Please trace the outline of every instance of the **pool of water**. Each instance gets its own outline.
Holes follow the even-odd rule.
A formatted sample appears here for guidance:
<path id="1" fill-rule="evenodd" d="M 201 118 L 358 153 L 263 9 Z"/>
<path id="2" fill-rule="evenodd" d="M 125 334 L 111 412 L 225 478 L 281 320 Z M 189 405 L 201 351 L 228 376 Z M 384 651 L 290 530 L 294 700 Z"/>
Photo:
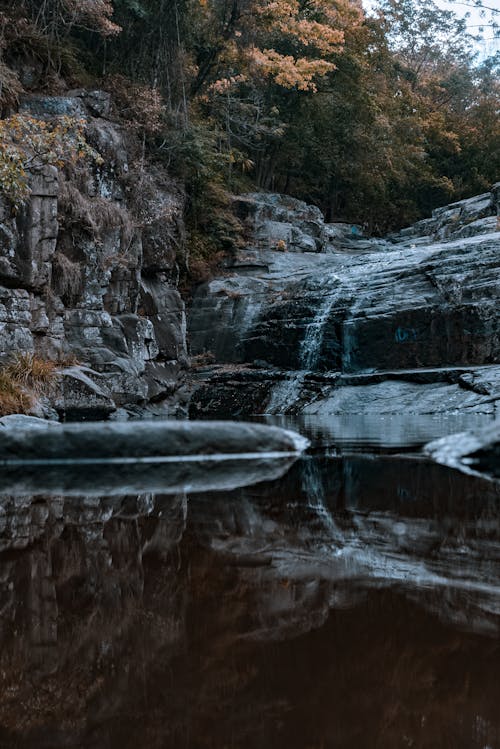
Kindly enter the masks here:
<path id="1" fill-rule="evenodd" d="M 407 423 L 381 420 L 377 425 L 293 421 L 315 441 L 312 450 L 292 465 L 232 466 L 190 484 L 189 474 L 149 474 L 147 470 L 109 474 L 97 467 L 89 480 L 39 472 L 39 491 L 33 477 L 5 476 L 0 508 L 0 746 L 24 749 L 88 748 L 345 749 L 417 747 L 423 749 L 497 749 L 500 745 L 500 486 L 433 464 L 419 455 L 418 444 L 456 429 L 457 423 Z M 88 492 L 77 493 L 77 480 Z"/>

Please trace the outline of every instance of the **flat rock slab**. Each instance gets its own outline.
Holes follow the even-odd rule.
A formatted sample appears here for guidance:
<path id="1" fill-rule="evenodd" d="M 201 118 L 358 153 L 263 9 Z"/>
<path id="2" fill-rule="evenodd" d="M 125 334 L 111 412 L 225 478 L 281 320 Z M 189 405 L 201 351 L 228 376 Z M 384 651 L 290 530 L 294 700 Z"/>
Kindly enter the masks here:
<path id="1" fill-rule="evenodd" d="M 448 436 L 434 441 L 425 446 L 424 451 L 439 463 L 453 467 L 466 473 L 488 477 L 496 480 L 500 479 L 500 420 L 497 420 L 490 425 L 476 431 L 470 431 Z"/>
<path id="2" fill-rule="evenodd" d="M 0 430 L 0 464 L 85 462 L 90 464 L 113 461 L 118 462 L 150 461 L 223 460 L 237 455 L 243 458 L 266 456 L 298 455 L 309 445 L 308 440 L 294 432 L 266 425 L 225 421 L 216 422 L 202 421 L 197 422 L 177 421 L 142 421 L 121 423 L 98 422 L 94 423 L 67 423 L 57 428 L 41 431 L 38 427 L 4 428 Z"/>

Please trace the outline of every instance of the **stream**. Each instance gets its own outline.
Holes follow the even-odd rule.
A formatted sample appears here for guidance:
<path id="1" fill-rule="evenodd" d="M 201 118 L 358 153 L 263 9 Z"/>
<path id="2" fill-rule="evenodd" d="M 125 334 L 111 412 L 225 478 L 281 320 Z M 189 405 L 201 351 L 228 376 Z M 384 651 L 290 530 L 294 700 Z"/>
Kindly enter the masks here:
<path id="1" fill-rule="evenodd" d="M 111 479 L 101 466 L 93 471 L 91 493 L 62 495 L 54 477 L 38 476 L 45 492 L 29 495 L 14 484 L 3 494 L 0 533 L 0 747 L 22 749 L 69 747 L 127 749 L 171 747 L 329 749 L 418 747 L 497 749 L 500 745 L 500 643 L 500 546 L 498 485 L 430 462 L 419 454 L 419 447 L 429 439 L 475 425 L 481 417 L 452 417 L 447 419 L 267 417 L 267 421 L 296 428 L 312 440 L 311 450 L 291 465 L 239 465 L 229 478 L 222 473 L 206 474 L 206 491 L 198 476 L 194 493 L 182 473 L 167 487 L 169 476 L 162 472 L 153 480 L 142 472 Z"/>

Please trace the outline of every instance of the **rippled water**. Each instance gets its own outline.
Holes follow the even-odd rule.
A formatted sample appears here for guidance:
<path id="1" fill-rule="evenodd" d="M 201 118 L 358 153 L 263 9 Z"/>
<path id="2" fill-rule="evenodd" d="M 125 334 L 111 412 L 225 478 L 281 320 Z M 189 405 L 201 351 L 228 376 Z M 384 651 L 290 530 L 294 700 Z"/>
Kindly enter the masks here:
<path id="1" fill-rule="evenodd" d="M 76 495 L 75 483 L 83 477 L 40 472 L 38 492 L 34 477 L 5 476 L 0 513 L 0 747 L 26 748 L 87 747 L 94 749 L 182 748 L 239 749 L 358 749 L 414 747 L 429 749 L 500 748 L 500 486 L 428 462 L 417 455 L 417 444 L 457 428 L 454 424 L 385 422 L 377 424 L 303 422 L 300 427 L 316 440 L 315 450 L 292 465 L 240 464 L 205 474 L 207 491 L 201 492 L 203 469 L 195 477 L 196 494 L 183 491 L 193 476 L 163 468 L 161 472 L 105 473 L 100 466 L 87 481 L 88 494 Z"/>

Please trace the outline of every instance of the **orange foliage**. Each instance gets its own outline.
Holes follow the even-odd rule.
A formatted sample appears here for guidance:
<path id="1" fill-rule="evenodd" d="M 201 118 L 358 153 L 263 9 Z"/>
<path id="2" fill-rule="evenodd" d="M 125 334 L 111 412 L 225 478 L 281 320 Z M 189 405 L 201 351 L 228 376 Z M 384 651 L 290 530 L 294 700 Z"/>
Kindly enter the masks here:
<path id="1" fill-rule="evenodd" d="M 350 0 L 311 0 L 305 4 L 295 0 L 238 0 L 233 4 L 231 17 L 221 16 L 219 0 L 197 0 L 199 18 L 205 33 L 207 28 L 211 28 L 214 44 L 219 50 L 218 69 L 224 74 L 212 85 L 219 93 L 246 79 L 258 77 L 272 80 L 278 86 L 306 91 L 316 91 L 316 78 L 323 76 L 335 68 L 332 56 L 342 51 L 345 28 L 361 23 L 362 13 L 358 4 Z"/>

